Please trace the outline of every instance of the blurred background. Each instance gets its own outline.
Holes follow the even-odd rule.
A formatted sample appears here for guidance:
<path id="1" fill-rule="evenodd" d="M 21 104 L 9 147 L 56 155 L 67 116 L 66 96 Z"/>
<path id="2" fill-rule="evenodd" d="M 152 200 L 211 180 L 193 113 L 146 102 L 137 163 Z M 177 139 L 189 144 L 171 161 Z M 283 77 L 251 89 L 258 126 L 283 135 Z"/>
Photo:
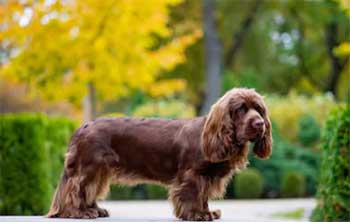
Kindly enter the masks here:
<path id="1" fill-rule="evenodd" d="M 319 0 L 315 1 L 289 0 L 55 0 L 0 0 L 0 99 L 1 103 L 0 162 L 3 177 L 0 183 L 0 213 L 5 214 L 30 214 L 41 213 L 46 209 L 62 169 L 63 155 L 70 136 L 75 128 L 83 122 L 105 115 L 183 118 L 205 115 L 213 103 L 224 93 L 233 87 L 245 87 L 254 88 L 265 96 L 273 124 L 274 152 L 268 162 L 251 158 L 249 169 L 234 177 L 227 188 L 226 198 L 258 198 L 313 197 L 316 193 L 321 157 L 323 128 L 331 110 L 346 103 L 349 98 L 349 61 L 350 49 L 349 0 Z M 166 189 L 153 185 L 139 185 L 135 187 L 112 186 L 109 198 L 114 200 L 145 199 L 167 199 Z"/>

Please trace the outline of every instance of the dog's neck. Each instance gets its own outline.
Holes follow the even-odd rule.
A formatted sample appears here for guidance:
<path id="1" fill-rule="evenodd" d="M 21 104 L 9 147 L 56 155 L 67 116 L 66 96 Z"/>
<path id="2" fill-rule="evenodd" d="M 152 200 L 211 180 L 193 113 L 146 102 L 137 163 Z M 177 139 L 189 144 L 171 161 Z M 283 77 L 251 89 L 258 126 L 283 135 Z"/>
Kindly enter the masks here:
<path id="1" fill-rule="evenodd" d="M 230 160 L 229 159 L 230 165 L 230 166 L 233 170 L 237 171 L 245 169 L 248 163 L 248 157 L 249 147 L 249 143 L 247 142 L 243 144 L 239 147 L 240 152 L 236 155 L 232 156 Z"/>

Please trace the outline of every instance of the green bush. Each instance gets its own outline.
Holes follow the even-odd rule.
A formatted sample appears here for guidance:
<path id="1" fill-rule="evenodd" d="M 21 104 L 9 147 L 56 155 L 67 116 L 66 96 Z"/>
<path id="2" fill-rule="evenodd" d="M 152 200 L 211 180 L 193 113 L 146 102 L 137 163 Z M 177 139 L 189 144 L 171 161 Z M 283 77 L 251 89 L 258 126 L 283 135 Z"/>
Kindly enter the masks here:
<path id="1" fill-rule="evenodd" d="M 20 116 L 9 115 L 7 116 L 1 116 L 0 123 L 1 132 L 0 137 L 1 144 L 0 149 L 0 167 L 1 171 L 0 190 L 0 214 L 40 214 L 46 209 L 51 195 L 49 175 L 47 169 L 49 165 L 48 153 L 45 147 L 43 138 L 45 137 L 45 121 L 42 117 Z"/>
<path id="2" fill-rule="evenodd" d="M 350 221 L 349 207 L 350 205 L 350 127 L 350 112 L 349 107 L 345 108 L 338 108 L 333 111 L 327 120 L 322 139 L 323 144 L 322 147 L 322 160 L 320 174 L 320 179 L 317 194 L 318 205 L 317 206 L 313 213 L 312 221 L 317 222 Z"/>
<path id="3" fill-rule="evenodd" d="M 6 114 L 0 116 L 0 209 L 0 214 L 12 215 L 21 214 L 29 215 L 32 214 L 41 214 L 45 213 L 49 206 L 52 195 L 59 176 L 62 170 L 63 154 L 74 124 L 66 119 L 56 118 L 49 118 L 43 115 L 37 114 Z"/>
<path id="4" fill-rule="evenodd" d="M 163 187 L 158 185 L 148 184 L 141 184 L 136 186 L 130 187 L 132 186 L 122 185 L 117 184 L 111 186 L 109 194 L 108 199 L 113 200 L 132 200 L 153 199 L 167 199 L 168 194 L 167 190 Z"/>
<path id="5" fill-rule="evenodd" d="M 51 168 L 50 172 L 51 182 L 53 189 L 55 189 L 59 180 L 62 171 L 64 160 L 64 156 L 68 142 L 70 138 L 76 127 L 76 123 L 71 120 L 64 118 L 51 118 L 53 117 L 47 119 L 46 131 L 45 144 L 49 151 L 49 155 Z"/>
<path id="6" fill-rule="evenodd" d="M 147 184 L 146 187 L 148 198 L 149 199 L 167 199 L 168 193 L 167 189 L 161 186 L 152 184 Z"/>
<path id="7" fill-rule="evenodd" d="M 309 115 L 304 115 L 299 121 L 299 130 L 298 137 L 301 144 L 305 146 L 311 146 L 319 142 L 320 136 L 320 127 L 313 116 Z"/>
<path id="8" fill-rule="evenodd" d="M 240 173 L 235 176 L 234 181 L 235 193 L 237 198 L 258 198 L 261 196 L 263 187 L 263 179 L 261 175 L 258 170 L 252 169 L 246 169 Z"/>
<path id="9" fill-rule="evenodd" d="M 318 95 L 310 97 L 299 95 L 293 92 L 292 92 L 286 96 L 277 96 L 271 95 L 265 98 L 268 106 L 271 119 L 278 124 L 280 132 L 284 139 L 288 139 L 288 141 L 294 143 L 298 142 L 299 121 L 303 116 L 308 115 L 312 115 L 321 127 L 324 123 L 323 121 L 327 118 L 328 113 L 336 104 L 332 96 L 326 95 Z"/>
<path id="10" fill-rule="evenodd" d="M 291 172 L 287 172 L 282 176 L 281 189 L 281 193 L 282 197 L 302 197 L 305 193 L 305 179 L 303 175 L 297 172 L 289 171 Z"/>
<path id="11" fill-rule="evenodd" d="M 265 181 L 263 196 L 270 198 L 274 198 L 280 196 L 281 192 L 280 188 L 281 188 L 282 177 L 286 172 L 293 171 L 297 171 L 305 177 L 306 187 L 306 195 L 313 195 L 316 190 L 317 177 L 320 155 L 319 153 L 314 151 L 311 149 L 307 149 L 298 145 L 288 142 L 280 136 L 276 125 L 273 121 L 273 139 L 274 141 L 272 154 L 268 160 L 260 160 L 250 155 L 249 158 L 250 165 L 260 171 Z"/>
<path id="12" fill-rule="evenodd" d="M 117 185 L 112 185 L 110 188 L 109 196 L 108 199 L 113 200 L 122 200 L 135 199 L 133 198 L 132 197 L 132 187 Z"/>

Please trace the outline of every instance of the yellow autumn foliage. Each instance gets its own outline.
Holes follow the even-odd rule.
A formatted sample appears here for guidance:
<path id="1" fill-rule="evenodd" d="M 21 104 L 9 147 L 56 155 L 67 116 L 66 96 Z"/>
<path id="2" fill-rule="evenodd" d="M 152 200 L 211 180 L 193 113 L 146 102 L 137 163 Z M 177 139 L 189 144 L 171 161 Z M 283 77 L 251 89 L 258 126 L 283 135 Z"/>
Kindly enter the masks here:
<path id="1" fill-rule="evenodd" d="M 165 100 L 161 100 L 150 102 L 147 103 L 137 107 L 134 111 L 133 110 L 132 116 L 139 117 L 156 117 L 177 118 L 190 118 L 195 116 L 195 112 L 194 107 L 182 101 L 172 99 L 174 100 L 169 101 Z"/>
<path id="2" fill-rule="evenodd" d="M 198 39 L 202 34 L 200 30 L 195 30 L 185 35 L 177 36 L 167 27 L 170 7 L 180 4 L 181 0 L 106 0 L 42 1 L 10 1 L 6 4 L 0 5 L 0 25 L 2 29 L 0 36 L 0 42 L 11 54 L 10 58 L 0 69 L 0 76 L 27 83 L 30 87 L 32 96 L 40 95 L 51 100 L 67 100 L 80 106 L 82 98 L 87 94 L 87 84 L 93 82 L 99 101 L 112 100 L 125 95 L 135 89 L 141 90 L 153 96 L 168 96 L 185 88 L 185 82 L 181 80 L 169 80 L 159 81 L 162 71 L 170 70 L 185 60 L 184 50 Z M 158 38 L 167 40 L 159 44 Z"/>
<path id="3" fill-rule="evenodd" d="M 348 0 L 338 0 L 339 3 L 341 8 L 343 8 L 347 14 L 348 15 L 350 15 L 350 1 Z"/>
<path id="4" fill-rule="evenodd" d="M 338 46 L 335 48 L 334 47 L 334 52 L 337 56 L 341 57 L 345 57 L 350 55 L 350 42 L 344 42 L 342 43 Z"/>
<path id="5" fill-rule="evenodd" d="M 280 134 L 290 141 L 297 141 L 297 137 L 299 128 L 299 120 L 305 115 L 312 115 L 321 126 L 327 118 L 329 112 L 336 104 L 336 103 L 331 95 L 316 95 L 309 97 L 298 95 L 292 91 L 289 95 L 284 97 L 271 95 L 267 96 L 266 99 L 267 105 L 269 109 L 270 116 L 273 122 L 273 124 L 277 124 Z"/>

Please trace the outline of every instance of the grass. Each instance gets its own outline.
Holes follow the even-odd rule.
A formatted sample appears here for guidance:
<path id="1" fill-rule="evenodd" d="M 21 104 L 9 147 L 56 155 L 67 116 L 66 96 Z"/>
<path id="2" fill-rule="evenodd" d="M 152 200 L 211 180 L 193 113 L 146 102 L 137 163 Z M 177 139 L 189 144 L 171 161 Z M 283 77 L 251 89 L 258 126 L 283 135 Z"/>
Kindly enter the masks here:
<path id="1" fill-rule="evenodd" d="M 286 212 L 280 212 L 272 214 L 272 217 L 278 218 L 295 219 L 301 219 L 303 215 L 305 210 L 302 208 L 298 208 L 298 209 Z"/>

